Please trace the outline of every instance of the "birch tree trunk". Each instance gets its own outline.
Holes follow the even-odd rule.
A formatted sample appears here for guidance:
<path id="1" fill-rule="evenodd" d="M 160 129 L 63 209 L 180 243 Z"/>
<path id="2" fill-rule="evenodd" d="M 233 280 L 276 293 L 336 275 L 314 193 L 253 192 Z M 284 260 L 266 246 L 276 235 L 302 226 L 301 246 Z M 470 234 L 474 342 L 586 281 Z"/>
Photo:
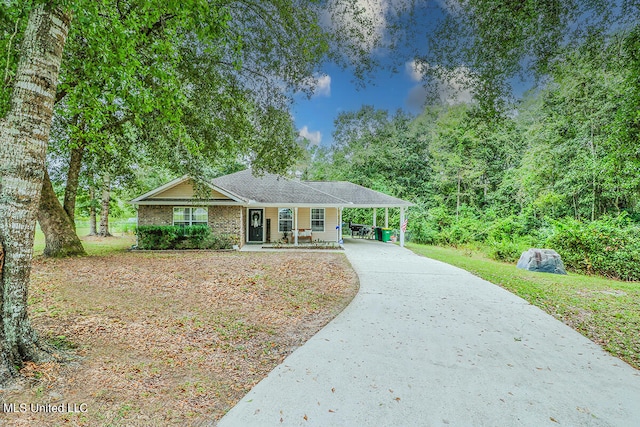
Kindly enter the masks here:
<path id="1" fill-rule="evenodd" d="M 109 214 L 110 192 L 110 176 L 107 171 L 103 176 L 102 202 L 101 203 L 100 228 L 99 235 L 103 237 L 107 237 L 111 236 L 109 231 L 108 218 Z"/>
<path id="2" fill-rule="evenodd" d="M 27 298 L 37 212 L 43 181 L 46 151 L 51 125 L 59 68 L 71 18 L 59 8 L 46 4 L 38 4 L 31 10 L 24 36 L 9 113 L 0 122 L 0 289 L 1 293 L 0 328 L 0 384 L 6 384 L 25 360 L 38 361 L 48 357 L 29 321 L 27 310 Z"/>
<path id="3" fill-rule="evenodd" d="M 46 168 L 45 169 L 43 186 L 38 211 L 38 221 L 45 236 L 45 243 L 44 256 L 49 257 L 63 257 L 68 256 L 87 255 L 75 230 L 74 224 L 65 211 L 56 196 Z"/>

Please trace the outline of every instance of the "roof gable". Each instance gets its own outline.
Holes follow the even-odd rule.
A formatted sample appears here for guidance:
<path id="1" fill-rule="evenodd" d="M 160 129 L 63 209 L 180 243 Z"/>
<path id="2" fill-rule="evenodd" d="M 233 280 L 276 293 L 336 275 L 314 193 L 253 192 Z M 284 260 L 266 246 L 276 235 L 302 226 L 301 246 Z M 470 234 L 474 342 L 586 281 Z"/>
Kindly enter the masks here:
<path id="1" fill-rule="evenodd" d="M 216 202 L 225 203 L 242 203 L 246 202 L 242 198 L 223 189 L 218 188 L 210 183 L 204 183 L 211 188 L 209 197 L 205 198 L 197 198 L 194 189 L 194 180 L 190 177 L 185 175 L 132 200 L 131 204 L 178 203 L 184 202 L 187 203 L 198 203 L 211 204 Z"/>

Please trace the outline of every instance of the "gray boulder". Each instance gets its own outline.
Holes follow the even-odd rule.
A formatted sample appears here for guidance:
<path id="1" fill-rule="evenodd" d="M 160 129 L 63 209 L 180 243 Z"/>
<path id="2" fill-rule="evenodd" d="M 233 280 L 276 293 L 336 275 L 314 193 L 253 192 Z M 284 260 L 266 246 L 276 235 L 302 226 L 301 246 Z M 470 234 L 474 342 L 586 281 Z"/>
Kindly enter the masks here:
<path id="1" fill-rule="evenodd" d="M 537 272 L 542 272 L 558 274 L 567 274 L 563 263 L 559 254 L 555 251 L 551 249 L 538 249 L 532 248 L 522 254 L 517 264 L 517 268 Z"/>

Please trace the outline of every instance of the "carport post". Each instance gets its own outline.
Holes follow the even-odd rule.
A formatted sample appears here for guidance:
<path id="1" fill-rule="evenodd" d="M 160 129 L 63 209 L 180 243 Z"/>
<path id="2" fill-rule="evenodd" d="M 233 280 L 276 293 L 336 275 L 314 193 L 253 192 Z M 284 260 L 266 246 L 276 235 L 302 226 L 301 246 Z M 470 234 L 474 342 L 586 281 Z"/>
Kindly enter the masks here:
<path id="1" fill-rule="evenodd" d="M 297 246 L 298 244 L 298 209 L 296 206 L 294 209 L 294 245 Z"/>
<path id="2" fill-rule="evenodd" d="M 374 207 L 373 210 L 373 227 L 375 228 L 377 225 L 377 208 Z"/>
<path id="3" fill-rule="evenodd" d="M 389 217 L 388 212 L 388 207 L 385 207 L 385 228 L 388 228 L 388 221 Z"/>
<path id="4" fill-rule="evenodd" d="M 400 210 L 400 246 L 403 247 L 404 247 L 405 234 L 402 228 L 402 224 L 404 223 L 405 217 L 405 212 L 404 207 L 401 207 Z"/>

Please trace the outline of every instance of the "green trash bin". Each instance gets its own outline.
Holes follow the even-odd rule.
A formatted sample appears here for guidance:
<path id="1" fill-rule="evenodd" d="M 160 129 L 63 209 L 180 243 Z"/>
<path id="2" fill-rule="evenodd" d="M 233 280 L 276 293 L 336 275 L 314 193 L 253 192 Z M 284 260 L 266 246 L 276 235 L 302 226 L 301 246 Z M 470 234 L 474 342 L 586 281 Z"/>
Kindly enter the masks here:
<path id="1" fill-rule="evenodd" d="M 387 242 L 391 240 L 392 229 L 390 228 L 381 228 L 381 239 L 383 242 Z"/>
<path id="2" fill-rule="evenodd" d="M 381 241 L 382 241 L 382 232 L 380 227 L 376 227 L 375 230 L 375 236 L 376 240 Z"/>

